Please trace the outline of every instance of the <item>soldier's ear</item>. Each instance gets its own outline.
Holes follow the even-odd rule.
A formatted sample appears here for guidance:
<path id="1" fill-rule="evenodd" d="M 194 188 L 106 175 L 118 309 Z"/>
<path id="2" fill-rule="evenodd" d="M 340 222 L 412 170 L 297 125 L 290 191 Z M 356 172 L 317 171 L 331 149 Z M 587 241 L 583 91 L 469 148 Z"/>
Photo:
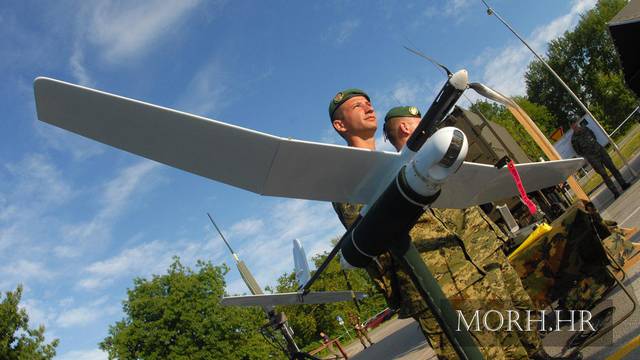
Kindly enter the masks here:
<path id="1" fill-rule="evenodd" d="M 401 121 L 399 125 L 399 129 L 402 133 L 404 135 L 411 135 L 412 131 L 411 127 L 409 125 L 406 121 Z"/>
<path id="2" fill-rule="evenodd" d="M 339 119 L 334 119 L 332 122 L 332 124 L 335 130 L 340 133 L 346 132 L 347 130 L 343 121 Z"/>

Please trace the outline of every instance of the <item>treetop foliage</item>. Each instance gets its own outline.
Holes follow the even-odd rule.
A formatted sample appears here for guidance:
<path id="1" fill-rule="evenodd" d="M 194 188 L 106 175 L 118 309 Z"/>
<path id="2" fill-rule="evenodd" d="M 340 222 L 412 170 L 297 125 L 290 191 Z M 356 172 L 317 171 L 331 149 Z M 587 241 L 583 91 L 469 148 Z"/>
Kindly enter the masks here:
<path id="1" fill-rule="evenodd" d="M 6 292 L 4 298 L 0 303 L 0 359 L 7 360 L 21 360 L 25 359 L 34 360 L 48 360 L 53 358 L 56 354 L 56 348 L 60 341 L 56 338 L 47 344 L 44 335 L 45 330 L 44 325 L 34 329 L 29 328 L 29 320 L 25 309 L 18 307 L 22 296 L 22 286 L 18 286 L 14 292 Z"/>
<path id="2" fill-rule="evenodd" d="M 280 358 L 280 354 L 263 339 L 258 330 L 265 322 L 265 316 L 259 308 L 224 307 L 220 305 L 220 300 L 224 293 L 224 275 L 230 270 L 225 265 L 213 266 L 210 262 L 198 261 L 195 271 L 181 264 L 178 258 L 175 258 L 165 275 L 155 275 L 150 279 L 138 278 L 134 280 L 134 287 L 127 292 L 128 297 L 123 303 L 125 318 L 110 327 L 108 336 L 99 344 L 101 349 L 107 352 L 110 359 L 255 359 Z"/>
<path id="3" fill-rule="evenodd" d="M 548 64 L 554 69 L 573 91 L 585 104 L 607 131 L 611 131 L 638 105 L 638 99 L 626 86 L 616 50 L 607 28 L 607 22 L 625 6 L 628 1 L 622 0 L 600 0 L 594 8 L 581 15 L 581 19 L 575 28 L 550 42 L 546 56 Z M 545 105 L 558 121 L 558 125 L 567 128 L 572 120 L 582 116 L 584 112 L 539 60 L 531 62 L 525 75 L 528 99 L 533 102 Z"/>

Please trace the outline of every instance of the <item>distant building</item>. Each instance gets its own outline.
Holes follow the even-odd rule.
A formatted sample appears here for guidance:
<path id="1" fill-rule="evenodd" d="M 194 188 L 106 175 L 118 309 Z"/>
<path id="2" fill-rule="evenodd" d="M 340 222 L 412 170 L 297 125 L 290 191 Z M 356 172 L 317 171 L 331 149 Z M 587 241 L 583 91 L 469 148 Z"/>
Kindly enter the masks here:
<path id="1" fill-rule="evenodd" d="M 309 266 L 307 260 L 306 254 L 302 245 L 298 239 L 294 239 L 293 242 L 294 272 L 297 280 L 300 285 L 305 284 L 309 280 L 310 276 L 310 271 Z"/>

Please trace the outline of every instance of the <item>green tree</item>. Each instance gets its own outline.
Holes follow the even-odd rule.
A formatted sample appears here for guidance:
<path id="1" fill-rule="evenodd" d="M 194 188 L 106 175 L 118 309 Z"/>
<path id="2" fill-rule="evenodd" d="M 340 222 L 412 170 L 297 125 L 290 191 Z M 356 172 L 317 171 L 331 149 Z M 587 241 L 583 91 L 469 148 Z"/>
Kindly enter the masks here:
<path id="1" fill-rule="evenodd" d="M 14 292 L 6 292 L 6 296 L 0 303 L 0 358 L 6 360 L 20 360 L 24 359 L 35 360 L 45 360 L 52 359 L 56 353 L 56 348 L 59 343 L 59 339 L 54 339 L 51 343 L 47 344 L 44 336 L 45 328 L 41 326 L 35 329 L 30 329 L 28 325 L 28 315 L 24 309 L 19 308 L 19 304 L 22 294 L 22 287 L 18 286 Z"/>
<path id="2" fill-rule="evenodd" d="M 470 107 L 470 110 L 483 115 L 488 119 L 502 126 L 506 129 L 527 155 L 531 159 L 535 161 L 540 157 L 544 157 L 543 153 L 533 139 L 513 116 L 506 107 L 492 102 L 484 101 L 478 101 Z M 550 135 L 556 127 L 557 120 L 554 116 L 545 106 L 534 103 L 523 97 L 513 97 L 514 101 L 527 113 L 545 135 Z"/>
<path id="3" fill-rule="evenodd" d="M 149 280 L 141 278 L 134 279 L 134 288 L 128 290 L 128 297 L 123 303 L 123 309 L 126 317 L 109 328 L 109 335 L 99 344 L 101 349 L 107 352 L 110 359 L 251 359 L 282 358 L 277 350 L 269 345 L 257 330 L 267 321 L 260 308 L 224 307 L 220 305 L 220 300 L 224 293 L 224 275 L 229 271 L 226 266 L 214 266 L 209 262 L 197 261 L 197 272 L 183 266 L 176 257 L 165 275 L 155 275 Z"/>
<path id="4" fill-rule="evenodd" d="M 550 42 L 547 53 L 547 62 L 587 106 L 593 114 L 608 131 L 612 130 L 631 112 L 638 102 L 634 95 L 625 85 L 621 67 L 613 42 L 607 30 L 607 22 L 628 2 L 624 0 L 600 0 L 594 8 L 582 15 L 581 19 L 575 29 Z M 535 103 L 544 104 L 563 126 L 567 127 L 571 120 L 584 113 L 577 104 L 544 66 L 541 62 L 536 60 L 531 63 L 525 76 L 528 98 Z"/>

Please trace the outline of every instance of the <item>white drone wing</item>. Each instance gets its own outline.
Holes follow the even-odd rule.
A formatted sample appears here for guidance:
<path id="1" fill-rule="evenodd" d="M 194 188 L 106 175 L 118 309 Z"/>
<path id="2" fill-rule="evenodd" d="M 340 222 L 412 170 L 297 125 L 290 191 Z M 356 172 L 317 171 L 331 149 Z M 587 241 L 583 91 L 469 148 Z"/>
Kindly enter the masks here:
<path id="1" fill-rule="evenodd" d="M 267 306 L 285 305 L 304 304 L 320 304 L 347 301 L 352 301 L 354 293 L 358 301 L 367 296 L 362 292 L 341 291 L 332 291 L 328 292 L 311 292 L 305 295 L 301 293 L 284 293 L 242 296 L 222 297 L 221 304 L 225 306 Z"/>
<path id="2" fill-rule="evenodd" d="M 36 78 L 34 86 L 38 119 L 78 134 L 115 147 L 189 172 L 263 195 L 318 200 L 364 203 L 370 191 L 363 187 L 367 179 L 375 179 L 390 168 L 391 163 L 399 156 L 395 153 L 378 152 L 341 146 L 293 140 L 270 135 L 190 114 L 48 78 Z"/>
<path id="3" fill-rule="evenodd" d="M 263 195 L 337 202 L 371 203 L 379 190 L 381 181 L 389 180 L 389 171 L 397 171 L 401 159 L 400 154 L 295 140 L 270 135 L 198 116 L 53 79 L 38 77 L 34 83 L 38 119 L 78 134 L 135 154 L 202 176 Z M 490 166 L 465 162 L 457 173 L 443 187 L 443 193 L 433 206 L 437 207 L 460 208 L 518 194 L 506 168 L 497 170 Z M 580 160 L 561 161 L 518 165 L 527 192 L 561 183 L 578 169 Z"/>
<path id="4" fill-rule="evenodd" d="M 464 162 L 458 171 L 449 177 L 441 189 L 441 194 L 431 206 L 435 208 L 462 208 L 508 198 L 519 194 L 514 181 L 506 166 L 499 169 L 490 165 Z M 563 182 L 583 165 L 584 160 L 580 158 L 534 163 L 517 164 L 516 166 L 525 190 L 529 192 L 553 186 Z"/>

